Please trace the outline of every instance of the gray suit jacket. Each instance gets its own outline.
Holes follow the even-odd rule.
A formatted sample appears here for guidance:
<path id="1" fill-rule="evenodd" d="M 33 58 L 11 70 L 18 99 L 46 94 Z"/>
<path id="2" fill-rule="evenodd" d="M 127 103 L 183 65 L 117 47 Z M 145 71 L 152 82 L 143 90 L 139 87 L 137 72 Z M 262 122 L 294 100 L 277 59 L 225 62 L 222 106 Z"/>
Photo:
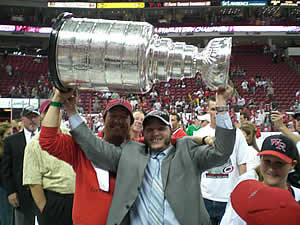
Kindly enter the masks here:
<path id="1" fill-rule="evenodd" d="M 198 145 L 189 136 L 178 140 L 173 148 L 165 158 L 162 163 L 162 178 L 165 196 L 174 212 L 177 219 L 181 225 L 210 225 L 209 217 L 205 207 L 200 188 L 200 178 L 201 172 L 213 167 L 224 164 L 228 159 L 232 152 L 235 140 L 235 130 L 224 129 L 217 127 L 216 132 L 215 148 L 205 145 Z M 116 186 L 107 221 L 107 225 L 130 225 L 129 210 L 133 205 L 139 193 L 143 178 L 145 169 L 148 163 L 150 156 L 149 148 L 142 143 L 138 143 L 130 140 L 117 147 L 95 136 L 83 122 L 82 124 L 71 132 L 74 139 L 80 146 L 85 153 L 88 159 L 92 161 L 95 165 L 103 169 L 115 172 L 117 173 Z"/>

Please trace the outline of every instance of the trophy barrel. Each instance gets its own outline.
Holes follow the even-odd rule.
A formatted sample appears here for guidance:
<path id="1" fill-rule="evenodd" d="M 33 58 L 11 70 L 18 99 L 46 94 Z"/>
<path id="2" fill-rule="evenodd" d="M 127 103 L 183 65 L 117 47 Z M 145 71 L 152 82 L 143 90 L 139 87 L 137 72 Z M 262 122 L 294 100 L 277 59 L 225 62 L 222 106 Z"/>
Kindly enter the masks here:
<path id="1" fill-rule="evenodd" d="M 147 51 L 150 41 L 154 34 L 154 29 L 152 25 L 142 22 L 136 22 L 98 19 L 75 18 L 69 13 L 64 13 L 58 17 L 50 37 L 49 50 L 49 66 L 50 74 L 54 81 L 56 87 L 62 91 L 66 91 L 72 87 L 77 87 L 80 89 L 91 89 L 101 91 L 113 91 L 146 92 L 151 88 L 152 84 L 147 73 Z"/>
<path id="2" fill-rule="evenodd" d="M 90 89 L 100 91 L 143 93 L 149 91 L 154 83 L 162 81 L 167 81 L 171 78 L 173 79 L 190 78 L 195 76 L 196 72 L 200 72 L 205 83 L 213 90 L 219 85 L 227 85 L 231 50 L 231 38 L 218 38 L 212 39 L 204 49 L 200 51 L 196 46 L 188 45 L 183 42 L 174 42 L 168 38 L 162 38 L 154 33 L 154 28 L 151 24 L 144 22 L 139 22 L 81 18 L 74 18 L 72 14 L 68 13 L 63 13 L 57 19 L 50 36 L 49 51 L 49 70 L 55 86 L 60 90 L 64 92 L 73 87 L 77 87 L 80 89 Z"/>

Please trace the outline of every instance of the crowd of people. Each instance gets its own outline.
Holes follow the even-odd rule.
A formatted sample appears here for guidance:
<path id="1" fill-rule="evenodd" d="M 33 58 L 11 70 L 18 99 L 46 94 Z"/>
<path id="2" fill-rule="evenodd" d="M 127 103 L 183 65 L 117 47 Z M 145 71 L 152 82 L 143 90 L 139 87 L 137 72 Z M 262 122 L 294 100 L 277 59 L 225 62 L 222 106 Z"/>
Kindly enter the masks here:
<path id="1" fill-rule="evenodd" d="M 246 110 L 237 113 L 239 117 L 234 116 L 229 104 L 233 88 L 220 88 L 206 99 L 206 112 L 202 115 L 194 115 L 189 126 L 185 127 L 180 112 L 150 108 L 145 112 L 133 108 L 129 101 L 124 98 L 109 99 L 102 114 L 102 128 L 96 130 L 89 127 L 88 121 L 78 111 L 78 98 L 79 92 L 73 89 L 64 94 L 55 88 L 53 97 L 42 102 L 38 111 L 32 106 L 25 107 L 20 115 L 24 129 L 13 134 L 12 125 L 7 122 L 0 123 L 0 166 L 1 170 L 0 199 L 0 225 L 51 225 L 56 224 L 69 225 L 130 224 L 186 224 L 259 225 L 265 223 L 261 219 L 263 214 L 274 225 L 287 216 L 291 219 L 283 224 L 295 225 L 299 222 L 300 210 L 297 201 L 300 201 L 299 157 L 300 141 L 300 105 L 291 116 L 295 123 L 295 131 L 290 129 L 284 121 L 284 115 L 278 111 L 271 111 L 269 115 L 271 124 L 279 134 L 269 134 L 260 146 L 256 141 L 261 129 L 250 117 Z M 256 199 L 249 210 L 247 202 L 242 200 L 245 196 L 258 193 L 262 188 L 283 198 L 277 201 L 267 194 Z M 261 204 L 267 199 L 272 199 L 272 213 L 277 209 L 279 213 L 272 218 L 269 204 Z M 65 117 L 62 113 L 62 106 L 68 119 L 69 128 L 65 128 Z M 287 201 L 286 205 L 282 206 L 282 201 Z"/>

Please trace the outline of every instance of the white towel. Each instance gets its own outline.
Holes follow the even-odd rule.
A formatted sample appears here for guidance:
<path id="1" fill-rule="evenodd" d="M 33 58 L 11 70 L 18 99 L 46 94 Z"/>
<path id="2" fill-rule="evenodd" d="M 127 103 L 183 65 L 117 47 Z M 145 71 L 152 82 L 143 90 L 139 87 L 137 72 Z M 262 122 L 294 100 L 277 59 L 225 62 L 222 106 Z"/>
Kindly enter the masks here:
<path id="1" fill-rule="evenodd" d="M 106 192 L 109 192 L 109 172 L 105 170 L 98 168 L 92 163 L 93 166 L 97 175 L 97 178 L 99 186 L 100 189 Z"/>

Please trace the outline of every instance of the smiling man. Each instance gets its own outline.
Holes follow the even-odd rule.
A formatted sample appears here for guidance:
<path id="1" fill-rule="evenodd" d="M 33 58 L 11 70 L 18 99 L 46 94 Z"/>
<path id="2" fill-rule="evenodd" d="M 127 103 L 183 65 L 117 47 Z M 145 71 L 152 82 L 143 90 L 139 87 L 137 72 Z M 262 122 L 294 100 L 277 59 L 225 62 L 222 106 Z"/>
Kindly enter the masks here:
<path id="1" fill-rule="evenodd" d="M 74 92 L 70 91 L 69 93 L 58 93 L 60 102 L 64 103 L 72 128 L 72 135 L 74 139 L 80 146 L 87 158 L 94 164 L 100 168 L 117 173 L 116 186 L 112 202 L 106 224 L 138 225 L 155 224 L 176 225 L 182 224 L 197 225 L 201 224 L 206 225 L 211 224 L 201 194 L 200 185 L 200 174 L 207 169 L 225 163 L 232 152 L 235 138 L 235 133 L 228 112 L 221 112 L 216 116 L 217 124 L 214 147 L 198 144 L 190 137 L 178 139 L 175 146 L 171 145 L 171 128 L 169 115 L 162 111 L 153 111 L 146 116 L 143 123 L 144 129 L 145 144 L 129 140 L 118 147 L 96 137 L 91 131 L 81 120 L 77 110 Z M 232 88 L 219 89 L 216 104 L 225 108 L 226 102 L 232 92 Z M 51 126 L 50 122 L 53 118 L 49 118 L 47 123 L 43 122 L 43 127 Z M 49 109 L 55 111 L 54 107 Z M 188 192 L 185 187 L 189 187 Z"/>
<path id="2" fill-rule="evenodd" d="M 76 179 L 73 210 L 73 223 L 76 225 L 105 225 L 112 198 L 114 192 L 116 175 L 115 171 L 103 170 L 96 166 L 87 159 L 85 155 L 69 134 L 58 133 L 58 129 L 60 116 L 61 99 L 58 90 L 55 90 L 55 93 L 50 104 L 48 111 L 43 121 L 40 137 L 40 144 L 42 148 L 52 155 L 70 164 L 73 168 L 76 174 Z M 123 99 L 114 99 L 109 101 L 105 109 L 104 116 L 104 127 L 101 138 L 114 146 L 119 146 L 129 138 L 129 129 L 133 122 L 132 108 L 129 102 Z M 72 100 L 77 101 L 77 99 Z"/>

